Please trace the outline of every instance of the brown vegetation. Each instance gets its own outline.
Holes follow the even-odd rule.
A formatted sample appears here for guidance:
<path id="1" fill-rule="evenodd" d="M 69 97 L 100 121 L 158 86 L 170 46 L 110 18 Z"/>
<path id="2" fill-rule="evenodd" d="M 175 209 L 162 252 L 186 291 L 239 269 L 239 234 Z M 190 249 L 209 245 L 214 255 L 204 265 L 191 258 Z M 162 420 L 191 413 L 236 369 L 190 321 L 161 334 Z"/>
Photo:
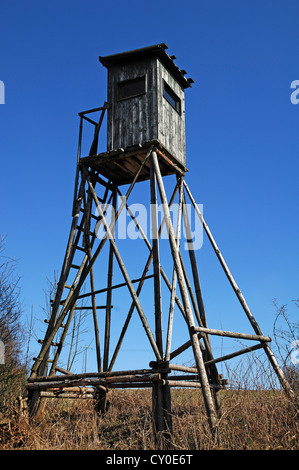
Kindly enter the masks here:
<path id="1" fill-rule="evenodd" d="M 5 249 L 5 242 L 0 233 L 0 340 L 5 353 L 5 358 L 0 361 L 0 412 L 10 409 L 15 400 L 16 394 L 20 394 L 25 382 L 26 367 L 22 362 L 22 344 L 24 340 L 23 328 L 21 323 L 22 305 L 20 298 L 19 276 L 15 272 L 16 261 L 4 255 Z"/>
<path id="2" fill-rule="evenodd" d="M 55 450 L 148 450 L 155 449 L 152 437 L 151 416 L 151 390 L 142 390 L 130 391 L 114 390 L 110 392 L 110 406 L 105 416 L 98 415 L 94 410 L 92 401 L 50 400 L 40 422 L 31 423 L 18 412 L 8 420 L 0 420 L 0 449 Z M 299 448 L 298 419 L 294 407 L 280 391 L 263 391 L 229 390 L 219 392 L 222 414 L 219 422 L 220 442 L 216 444 L 211 438 L 200 392 L 186 389 L 173 391 L 173 449 L 204 450 L 218 449 L 241 450 L 294 450 Z"/>
<path id="3" fill-rule="evenodd" d="M 19 297 L 18 277 L 14 273 L 15 262 L 3 255 L 3 241 L 0 235 L 0 337 L 5 343 L 5 363 L 0 365 L 0 449 L 47 450 L 154 450 L 155 446 L 152 433 L 151 402 L 151 390 L 110 390 L 109 395 L 110 407 L 104 416 L 96 412 L 93 400 L 49 400 L 40 421 L 29 420 L 16 406 L 16 398 L 22 394 L 26 380 L 28 363 L 28 347 L 25 364 L 21 355 L 21 346 L 24 334 L 20 322 L 22 307 Z M 187 389 L 183 390 L 173 389 L 172 394 L 173 440 L 171 445 L 174 450 L 209 450 L 213 449 L 234 450 L 294 450 L 299 448 L 298 417 L 299 374 L 297 361 L 289 361 L 293 354 L 298 355 L 298 323 L 290 323 L 285 305 L 280 308 L 276 307 L 276 317 L 274 327 L 274 341 L 288 379 L 297 397 L 294 402 L 290 402 L 283 392 L 278 391 L 277 377 L 273 373 L 264 354 L 251 353 L 229 367 L 225 362 L 222 371 L 230 384 L 231 390 L 221 390 L 218 394 L 221 406 L 221 414 L 219 420 L 219 441 L 215 443 L 210 434 L 205 409 L 200 391 Z M 299 308 L 299 301 L 294 302 Z"/>

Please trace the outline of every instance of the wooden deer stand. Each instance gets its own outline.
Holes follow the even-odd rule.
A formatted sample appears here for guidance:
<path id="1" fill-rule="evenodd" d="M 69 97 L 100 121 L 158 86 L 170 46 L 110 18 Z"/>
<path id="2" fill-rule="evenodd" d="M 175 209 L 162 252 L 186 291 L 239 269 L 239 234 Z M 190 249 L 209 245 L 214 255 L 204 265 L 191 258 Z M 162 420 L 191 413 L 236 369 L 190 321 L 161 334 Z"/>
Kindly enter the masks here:
<path id="1" fill-rule="evenodd" d="M 269 346 L 270 338 L 263 335 L 229 269 L 206 223 L 184 178 L 186 170 L 185 164 L 184 91 L 193 81 L 185 78 L 185 71 L 179 70 L 167 53 L 165 43 L 99 59 L 108 69 L 108 102 L 102 107 L 79 113 L 80 119 L 79 139 L 72 220 L 68 243 L 47 329 L 39 355 L 35 359 L 27 385 L 29 409 L 32 416 L 40 416 L 47 398 L 91 398 L 96 400 L 100 409 L 105 411 L 107 391 L 114 388 L 152 388 L 153 429 L 158 447 L 163 447 L 170 440 L 172 430 L 171 387 L 201 388 L 211 431 L 216 436 L 218 415 L 217 391 L 224 387 L 225 382 L 218 373 L 216 363 L 263 348 L 285 391 L 291 395 L 291 389 Z M 193 244 L 191 240 L 190 216 L 186 208 L 187 200 L 192 205 L 228 279 L 253 329 L 253 334 L 217 330 L 208 327 Z M 77 308 L 89 309 L 93 316 L 97 370 L 89 373 L 75 374 L 58 366 L 58 360 Z M 112 370 L 135 309 L 138 315 L 153 353 L 153 361 L 142 370 Z M 120 253 L 115 230 L 123 210 L 132 219 L 149 252 L 139 279 L 132 279 Z M 149 188 L 152 234 L 148 237 L 129 207 L 128 200 L 137 182 Z M 115 348 L 111 351 L 111 336 L 114 330 L 114 322 L 121 323 L 118 314 L 112 314 L 112 297 L 123 288 L 128 288 L 131 298 L 131 303 Z M 210 334 L 255 341 L 255 345 L 215 359 L 212 352 Z M 164 224 L 167 229 L 170 256 L 172 263 L 172 280 L 162 267 L 160 252 L 160 239 Z M 89 156 L 81 157 L 83 121 L 95 126 Z M 182 344 L 172 351 L 172 333 L 175 326 L 175 309 L 182 317 L 187 330 L 182 333 Z M 99 132 L 107 109 L 108 151 L 101 154 L 97 152 Z M 169 293 L 167 334 L 164 342 L 162 314 L 162 291 L 165 286 Z M 195 365 L 191 368 L 176 364 L 172 361 L 188 348 L 192 349 Z M 154 313 L 148 305 L 142 305 L 140 294 L 147 282 L 153 293 Z M 108 248 L 108 267 L 102 267 L 101 276 L 95 276 L 95 267 L 106 244 Z M 175 180 L 173 193 L 168 200 L 163 179 L 170 174 Z M 188 241 L 188 250 L 183 251 L 179 245 L 182 224 Z M 118 284 L 112 282 L 116 262 L 123 276 L 123 282 Z M 170 212 L 176 197 L 178 201 L 177 222 L 174 227 Z M 158 227 L 158 199 L 163 207 L 163 219 Z M 107 221 L 107 205 L 114 207 L 115 217 Z M 97 305 L 97 297 L 103 293 L 107 295 L 105 305 Z M 78 307 L 77 302 L 82 298 L 90 300 L 90 306 Z M 97 234 L 100 226 L 104 228 L 104 235 L 98 239 Z M 104 336 L 103 352 L 100 345 L 100 331 Z M 105 318 L 100 320 L 97 312 L 105 310 Z M 98 123 L 90 117 L 100 112 Z M 126 185 L 126 192 L 122 195 L 120 188 Z M 149 326 L 154 317 L 154 332 Z M 122 202 L 117 208 L 117 195 Z M 80 264 L 73 260 L 81 256 Z M 180 375 L 171 375 L 175 371 L 179 371 Z M 83 293 L 83 286 L 90 288 Z"/>

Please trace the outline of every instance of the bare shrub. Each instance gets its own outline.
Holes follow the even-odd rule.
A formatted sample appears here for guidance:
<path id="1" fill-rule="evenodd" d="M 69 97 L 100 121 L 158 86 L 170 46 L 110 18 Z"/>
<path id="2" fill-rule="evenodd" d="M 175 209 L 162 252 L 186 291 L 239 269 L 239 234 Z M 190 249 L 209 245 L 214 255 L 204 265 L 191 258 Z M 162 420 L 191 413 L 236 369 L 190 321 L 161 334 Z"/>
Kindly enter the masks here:
<path id="1" fill-rule="evenodd" d="M 4 240 L 0 236 L 0 338 L 4 347 L 4 364 L 0 364 L 0 410 L 4 411 L 10 408 L 24 385 L 25 377 L 25 366 L 22 364 L 21 351 L 23 336 L 23 329 L 21 323 L 22 305 L 20 299 L 20 293 L 19 278 L 15 272 L 15 266 L 16 264 L 14 260 L 4 255 Z"/>

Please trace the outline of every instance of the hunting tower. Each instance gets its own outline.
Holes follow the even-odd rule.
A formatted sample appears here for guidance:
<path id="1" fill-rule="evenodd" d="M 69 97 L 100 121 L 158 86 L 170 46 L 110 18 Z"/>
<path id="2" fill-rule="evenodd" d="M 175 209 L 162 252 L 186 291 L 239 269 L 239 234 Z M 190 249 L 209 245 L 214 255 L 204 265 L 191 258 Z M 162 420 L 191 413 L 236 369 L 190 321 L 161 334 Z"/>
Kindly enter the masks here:
<path id="1" fill-rule="evenodd" d="M 39 355 L 35 359 L 26 388 L 30 413 L 36 416 L 42 412 L 46 398 L 89 398 L 95 400 L 101 411 L 105 412 L 107 392 L 114 388 L 150 388 L 152 392 L 153 431 L 158 447 L 171 446 L 172 414 L 170 391 L 172 387 L 199 388 L 202 392 L 211 432 L 217 436 L 219 410 L 217 392 L 226 385 L 215 364 L 263 348 L 283 387 L 290 396 L 292 391 L 269 346 L 270 338 L 263 335 L 220 251 L 186 182 L 185 107 L 184 92 L 193 82 L 166 52 L 167 47 L 164 43 L 123 53 L 100 57 L 100 61 L 108 70 L 108 98 L 102 107 L 80 112 L 79 138 L 71 228 L 59 280 L 53 301 L 50 318 L 45 320 L 47 327 Z M 235 294 L 253 329 L 253 334 L 228 331 L 208 327 L 191 230 L 190 216 L 186 207 L 187 199 L 193 208 Z M 94 336 L 97 371 L 75 374 L 58 362 L 76 311 L 81 309 L 91 312 L 94 329 Z M 113 370 L 135 309 L 153 358 L 143 369 Z M 122 210 L 133 220 L 147 254 L 144 266 L 138 258 L 134 267 L 141 267 L 140 276 L 134 279 L 121 254 L 115 230 Z M 144 181 L 144 203 L 148 194 L 152 231 L 149 237 L 128 205 L 128 200 L 136 183 Z M 212 357 L 212 336 L 256 341 L 256 344 L 217 358 Z M 122 296 L 120 300 L 122 315 L 113 311 L 112 300 L 123 287 L 130 293 L 127 317 L 123 317 L 126 308 Z M 93 126 L 93 136 L 88 155 L 81 155 L 83 122 Z M 164 224 L 167 228 L 168 240 L 162 254 L 169 253 L 168 273 L 162 264 L 160 256 L 160 238 Z M 107 150 L 98 154 L 99 132 L 107 110 Z M 190 349 L 195 366 L 189 367 L 179 364 L 181 353 Z M 170 198 L 166 194 L 163 180 L 165 175 L 174 175 L 174 188 Z M 143 305 L 144 299 L 140 295 L 146 284 L 153 298 L 153 303 Z M 172 334 L 176 327 L 178 315 L 184 326 L 177 329 L 180 342 L 174 347 Z M 176 197 L 178 209 L 176 225 L 172 221 L 170 209 Z M 186 236 L 188 249 L 182 250 L 180 242 L 183 225 Z M 163 218 L 159 227 L 157 208 L 159 199 L 163 209 Z M 110 341 L 119 324 L 123 324 L 118 341 Z M 107 262 L 95 263 L 108 245 Z M 108 222 L 107 208 L 111 203 L 116 216 Z M 120 284 L 114 280 L 116 263 L 123 280 Z M 167 316 L 162 309 L 162 297 L 167 300 Z M 104 227 L 104 235 L 98 237 L 98 226 Z M 100 306 L 98 300 L 103 294 L 107 296 Z M 81 300 L 89 301 L 90 305 L 79 306 Z M 126 191 L 123 195 L 120 188 L 126 185 Z M 99 273 L 94 270 L 96 264 L 100 269 Z M 122 202 L 117 206 L 118 196 Z"/>
<path id="2" fill-rule="evenodd" d="M 108 101 L 111 106 L 108 111 L 108 120 L 107 151 L 125 148 L 151 141 L 159 141 L 171 158 L 184 168 L 186 163 L 185 128 L 185 113 L 184 90 L 191 86 L 192 79 L 186 79 L 184 70 L 180 70 L 166 51 L 167 47 L 164 43 L 154 46 L 99 58 L 101 63 L 108 69 Z"/>

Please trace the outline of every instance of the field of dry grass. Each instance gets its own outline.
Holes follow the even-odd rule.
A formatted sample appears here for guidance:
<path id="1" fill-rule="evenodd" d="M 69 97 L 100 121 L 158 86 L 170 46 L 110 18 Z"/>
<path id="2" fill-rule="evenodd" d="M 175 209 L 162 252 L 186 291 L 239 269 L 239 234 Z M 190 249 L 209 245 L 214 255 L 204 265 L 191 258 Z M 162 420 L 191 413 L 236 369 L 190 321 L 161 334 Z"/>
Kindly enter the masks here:
<path id="1" fill-rule="evenodd" d="M 50 400 L 40 422 L 31 423 L 23 416 L 16 412 L 9 420 L 0 420 L 0 450 L 18 449 L 31 450 L 151 450 L 155 449 L 152 437 L 151 418 L 151 390 L 124 391 L 112 390 L 109 396 L 110 406 L 105 416 L 101 416 L 94 412 L 92 401 Z M 222 414 L 219 422 L 220 440 L 217 444 L 211 439 L 204 406 L 199 392 L 188 389 L 182 390 L 177 389 L 172 392 L 173 424 L 174 430 L 172 448 L 178 450 L 295 450 L 299 448 L 298 417 L 292 404 L 288 401 L 283 393 L 275 391 L 233 391 L 227 390 L 219 392 Z"/>

